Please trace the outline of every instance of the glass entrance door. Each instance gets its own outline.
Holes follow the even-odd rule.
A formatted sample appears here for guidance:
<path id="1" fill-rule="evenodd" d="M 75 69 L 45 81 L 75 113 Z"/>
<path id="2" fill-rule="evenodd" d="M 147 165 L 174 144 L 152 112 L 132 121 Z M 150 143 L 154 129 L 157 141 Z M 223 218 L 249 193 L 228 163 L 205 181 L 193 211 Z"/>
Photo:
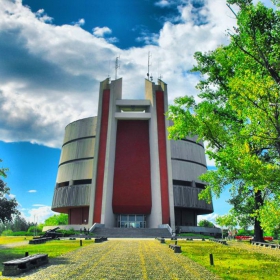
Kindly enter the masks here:
<path id="1" fill-rule="evenodd" d="M 145 228 L 146 226 L 145 216 L 143 215 L 118 215 L 118 227 L 125 228 Z"/>

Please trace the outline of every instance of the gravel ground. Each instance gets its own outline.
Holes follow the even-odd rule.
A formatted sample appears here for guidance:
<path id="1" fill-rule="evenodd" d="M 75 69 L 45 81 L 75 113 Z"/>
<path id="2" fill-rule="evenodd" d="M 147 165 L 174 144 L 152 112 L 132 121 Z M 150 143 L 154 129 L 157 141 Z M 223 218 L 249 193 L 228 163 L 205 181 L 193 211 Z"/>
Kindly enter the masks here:
<path id="1" fill-rule="evenodd" d="M 72 279 L 105 279 L 107 280 L 112 279 L 116 280 L 121 279 L 193 279 L 221 279 L 210 272 L 203 267 L 184 256 L 175 253 L 165 245 L 156 240 L 122 239 L 110 239 L 109 241 L 90 245 L 86 247 L 82 247 L 75 251 L 70 252 L 55 259 L 51 259 L 49 264 L 20 275 L 17 277 L 0 277 L 0 279 L 42 280 L 49 279 L 67 280 Z"/>

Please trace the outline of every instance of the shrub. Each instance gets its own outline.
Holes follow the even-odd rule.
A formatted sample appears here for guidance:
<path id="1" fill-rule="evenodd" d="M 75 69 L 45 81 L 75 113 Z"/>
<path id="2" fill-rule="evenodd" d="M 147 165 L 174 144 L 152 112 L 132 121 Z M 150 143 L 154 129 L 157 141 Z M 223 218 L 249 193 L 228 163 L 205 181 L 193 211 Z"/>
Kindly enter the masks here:
<path id="1" fill-rule="evenodd" d="M 74 229 L 70 229 L 68 230 L 57 230 L 57 232 L 62 233 L 65 237 L 73 235 L 77 234 L 76 233 Z"/>
<path id="2" fill-rule="evenodd" d="M 254 236 L 254 230 L 251 230 L 239 229 L 237 235 L 246 236 Z"/>
<path id="3" fill-rule="evenodd" d="M 13 232 L 12 230 L 4 230 L 1 235 L 2 236 L 12 236 Z"/>
<path id="4" fill-rule="evenodd" d="M 33 233 L 32 232 L 22 231 L 16 231 L 18 232 L 14 232 L 10 235 L 13 236 L 33 236 Z"/>
<path id="5" fill-rule="evenodd" d="M 33 233 L 33 235 L 35 231 L 37 234 L 42 233 L 42 228 L 37 226 L 30 226 L 27 231 L 29 233 Z"/>

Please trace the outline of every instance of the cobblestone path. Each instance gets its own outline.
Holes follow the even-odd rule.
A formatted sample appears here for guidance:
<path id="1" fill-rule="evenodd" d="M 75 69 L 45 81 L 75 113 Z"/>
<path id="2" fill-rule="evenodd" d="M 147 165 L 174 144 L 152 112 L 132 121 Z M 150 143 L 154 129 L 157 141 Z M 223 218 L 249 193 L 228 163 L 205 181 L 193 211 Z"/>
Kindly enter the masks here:
<path id="1" fill-rule="evenodd" d="M 112 240 L 83 247 L 54 259 L 50 259 L 50 264 L 28 272 L 16 278 L 10 278 L 0 277 L 0 279 L 18 279 L 35 280 L 56 279 L 60 280 L 79 279 L 112 279 L 116 280 L 121 279 L 193 279 L 220 279 L 200 265 L 185 257 L 180 254 L 175 254 L 167 245 L 163 244 L 156 240 L 118 239 L 120 240 Z"/>

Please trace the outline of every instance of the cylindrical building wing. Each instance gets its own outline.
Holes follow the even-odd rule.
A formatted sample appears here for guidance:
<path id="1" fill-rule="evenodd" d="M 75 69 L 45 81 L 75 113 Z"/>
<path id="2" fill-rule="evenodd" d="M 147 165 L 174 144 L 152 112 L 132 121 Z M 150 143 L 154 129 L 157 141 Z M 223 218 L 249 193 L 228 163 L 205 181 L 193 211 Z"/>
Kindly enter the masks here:
<path id="1" fill-rule="evenodd" d="M 188 137 L 185 139 L 176 141 L 172 140 L 170 144 L 171 148 L 172 172 L 175 215 L 175 226 L 196 226 L 197 222 L 197 215 L 202 214 L 213 213 L 213 207 L 212 203 L 208 204 L 206 201 L 197 199 L 199 194 L 205 186 L 205 183 L 200 180 L 199 176 L 206 172 L 207 170 L 204 146 L 201 142 L 197 142 L 197 137 Z"/>
<path id="2" fill-rule="evenodd" d="M 58 170 L 55 192 L 53 197 L 52 210 L 69 214 L 69 222 L 74 223 L 84 223 L 88 218 L 88 214 L 90 192 L 92 181 L 92 173 L 94 156 L 94 152 L 96 131 L 97 117 L 91 117 L 73 122 L 66 126 L 65 133 Z"/>

